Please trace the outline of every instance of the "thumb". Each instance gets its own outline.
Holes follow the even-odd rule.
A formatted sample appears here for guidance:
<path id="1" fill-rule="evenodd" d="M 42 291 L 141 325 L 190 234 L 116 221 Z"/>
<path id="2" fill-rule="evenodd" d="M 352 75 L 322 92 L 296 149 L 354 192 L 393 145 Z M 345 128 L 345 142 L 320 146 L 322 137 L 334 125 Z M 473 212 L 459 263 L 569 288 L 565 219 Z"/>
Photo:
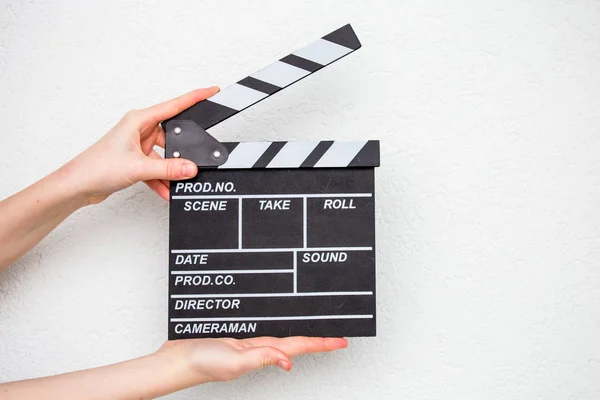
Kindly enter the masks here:
<path id="1" fill-rule="evenodd" d="M 193 178 L 197 173 L 197 167 L 194 162 L 184 159 L 171 158 L 167 159 L 155 159 L 147 158 L 143 164 L 142 162 L 142 167 L 138 174 L 138 179 L 144 181 L 157 179 L 164 180 L 179 180 Z"/>
<path id="2" fill-rule="evenodd" d="M 286 371 L 291 370 L 291 361 L 287 355 L 279 349 L 272 347 L 256 347 L 245 350 L 241 355 L 241 369 L 246 373 L 251 371 L 269 366 L 276 365 Z"/>

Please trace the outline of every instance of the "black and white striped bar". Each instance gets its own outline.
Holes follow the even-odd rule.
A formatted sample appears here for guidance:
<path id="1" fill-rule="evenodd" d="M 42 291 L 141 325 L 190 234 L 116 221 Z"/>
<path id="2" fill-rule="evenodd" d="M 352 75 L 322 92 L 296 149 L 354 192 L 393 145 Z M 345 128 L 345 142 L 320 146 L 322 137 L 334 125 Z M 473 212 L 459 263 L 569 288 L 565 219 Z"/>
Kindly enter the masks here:
<path id="1" fill-rule="evenodd" d="M 345 168 L 378 167 L 380 162 L 380 150 L 379 141 L 373 140 L 365 141 L 316 141 L 238 142 L 224 143 L 230 153 L 227 162 L 217 168 L 223 169 L 249 169 L 272 168 Z"/>
<path id="2" fill-rule="evenodd" d="M 232 85 L 227 87 L 209 99 L 198 103 L 171 119 L 191 119 L 203 128 L 207 129 L 215 125 L 273 94 L 360 48 L 360 43 L 350 24 L 348 24 L 340 28 L 305 47 L 286 56 Z"/>

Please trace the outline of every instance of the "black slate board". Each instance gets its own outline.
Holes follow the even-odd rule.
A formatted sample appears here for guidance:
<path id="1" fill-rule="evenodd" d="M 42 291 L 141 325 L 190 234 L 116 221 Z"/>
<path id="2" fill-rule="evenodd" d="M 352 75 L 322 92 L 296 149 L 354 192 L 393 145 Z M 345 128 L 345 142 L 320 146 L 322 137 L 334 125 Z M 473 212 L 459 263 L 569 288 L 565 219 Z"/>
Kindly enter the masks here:
<path id="1" fill-rule="evenodd" d="M 195 179 L 171 184 L 169 267 L 169 339 L 213 337 L 294 336 L 376 336 L 375 284 L 375 228 L 374 167 L 370 167 L 348 168 L 214 169 L 201 171 Z"/>

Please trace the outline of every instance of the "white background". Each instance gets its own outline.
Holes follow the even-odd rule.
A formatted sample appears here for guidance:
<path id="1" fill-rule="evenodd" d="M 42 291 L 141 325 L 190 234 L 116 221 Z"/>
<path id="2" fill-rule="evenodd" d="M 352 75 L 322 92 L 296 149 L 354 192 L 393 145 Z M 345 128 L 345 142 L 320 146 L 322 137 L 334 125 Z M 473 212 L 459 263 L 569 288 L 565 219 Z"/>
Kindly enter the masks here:
<path id="1" fill-rule="evenodd" d="M 129 109 L 144 107 L 195 88 L 217 84 L 225 86 L 350 21 L 365 47 L 352 55 L 220 125 L 211 131 L 220 140 L 381 139 L 383 165 L 377 171 L 378 338 L 352 339 L 348 351 L 298 358 L 290 375 L 271 368 L 230 383 L 207 385 L 171 395 L 172 399 L 212 398 L 343 399 L 599 399 L 600 391 L 600 3 L 593 1 L 262 1 L 156 1 L 5 1 L 0 1 L 0 197 L 7 197 L 60 166 L 101 136 Z M 60 373 L 120 361 L 155 351 L 166 338 L 168 205 L 140 184 L 114 196 L 101 205 L 79 211 L 49 237 L 0 276 L 0 381 Z"/>

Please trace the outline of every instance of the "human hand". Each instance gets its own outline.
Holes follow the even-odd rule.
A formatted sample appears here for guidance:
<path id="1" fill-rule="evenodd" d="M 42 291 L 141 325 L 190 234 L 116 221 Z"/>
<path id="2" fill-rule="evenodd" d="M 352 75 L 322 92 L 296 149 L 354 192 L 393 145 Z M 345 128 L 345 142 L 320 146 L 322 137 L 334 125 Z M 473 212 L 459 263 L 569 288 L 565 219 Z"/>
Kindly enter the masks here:
<path id="1" fill-rule="evenodd" d="M 282 338 L 262 337 L 242 340 L 228 339 L 195 339 L 171 341 L 166 343 L 156 352 L 150 355 L 112 365 L 64 374 L 0 384 L 0 391 L 7 400 L 50 399 L 80 399 L 84 398 L 111 399 L 139 399 L 158 398 L 177 391 L 204 383 L 234 379 L 253 370 L 272 365 L 276 365 L 289 372 L 291 366 L 290 357 L 303 354 L 330 351 L 347 347 L 347 341 L 342 338 L 318 338 L 298 337 Z"/>
<path id="2" fill-rule="evenodd" d="M 169 181 L 192 178 L 197 174 L 197 166 L 193 162 L 183 159 L 164 159 L 153 149 L 155 145 L 165 148 L 165 133 L 159 123 L 174 116 L 198 102 L 210 97 L 220 91 L 217 87 L 196 90 L 174 99 L 143 109 L 130 111 L 106 134 L 97 142 L 70 162 L 64 167 L 75 180 L 75 183 L 87 204 L 99 203 L 113 193 L 142 181 L 165 200 L 169 199 Z"/>
<path id="3" fill-rule="evenodd" d="M 292 337 L 283 338 L 267 337 L 260 337 L 239 340 L 229 338 L 207 339 L 190 339 L 171 341 L 167 342 L 157 351 L 156 355 L 168 358 L 173 363 L 182 367 L 182 374 L 186 376 L 186 386 L 192 386 L 207 382 L 232 380 L 254 370 L 269 366 L 276 366 L 288 372 L 292 366 L 291 357 L 310 353 L 327 352 L 348 347 L 348 341 L 344 338 Z"/>

